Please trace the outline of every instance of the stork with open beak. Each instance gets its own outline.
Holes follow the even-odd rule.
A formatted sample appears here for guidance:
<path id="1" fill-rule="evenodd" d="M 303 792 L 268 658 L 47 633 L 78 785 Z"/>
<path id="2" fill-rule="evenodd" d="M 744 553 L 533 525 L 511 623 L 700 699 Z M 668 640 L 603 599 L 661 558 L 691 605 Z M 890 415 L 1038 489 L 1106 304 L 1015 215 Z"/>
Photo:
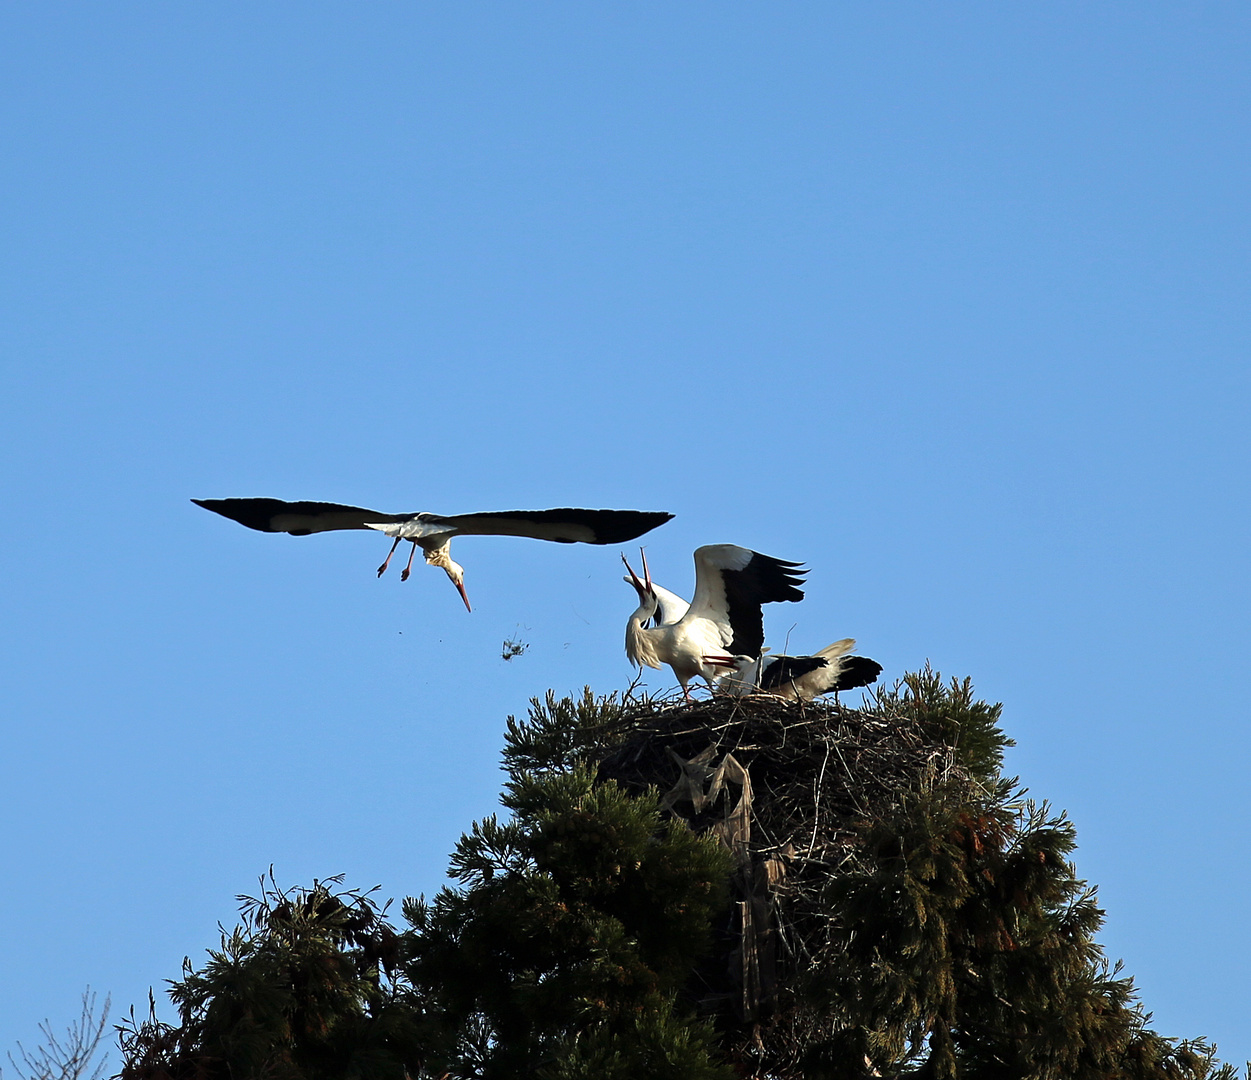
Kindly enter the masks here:
<path id="1" fill-rule="evenodd" d="M 672 513 L 627 510 L 563 508 L 534 511 L 510 511 L 444 516 L 426 512 L 387 514 L 349 505 L 308 501 L 294 502 L 265 498 L 239 498 L 212 500 L 192 499 L 196 504 L 258 531 L 287 533 L 298 536 L 337 530 L 374 529 L 394 539 L 390 552 L 376 573 L 382 576 L 401 540 L 408 540 L 414 545 L 400 579 L 407 581 L 418 546 L 427 564 L 443 569 L 459 593 L 468 611 L 472 609 L 464 587 L 464 569 L 449 557 L 450 540 L 456 535 L 496 535 L 526 537 L 563 543 L 616 544 L 631 540 L 672 519 Z"/>
<path id="2" fill-rule="evenodd" d="M 622 558 L 639 599 L 639 606 L 626 623 L 626 654 L 635 665 L 659 668 L 667 662 L 678 679 L 687 702 L 690 698 L 688 685 L 697 675 L 711 685 L 726 671 L 705 659 L 708 655 L 759 657 L 764 641 L 762 604 L 772 602 L 803 600 L 801 564 L 784 561 L 731 544 L 701 546 L 695 551 L 696 581 L 695 595 L 688 609 L 674 622 L 663 622 L 658 587 L 652 584 L 646 558 L 642 553 L 643 580 L 638 577 L 623 554 Z M 682 599 L 670 594 L 680 604 Z"/>
<path id="3" fill-rule="evenodd" d="M 656 598 L 657 604 L 656 610 L 649 621 L 652 626 L 668 625 L 678 622 L 690 608 L 690 604 L 678 595 L 664 588 L 653 581 L 649 581 L 646 586 Z M 623 576 L 622 580 L 628 584 L 633 584 L 633 576 Z M 644 556 L 643 564 L 646 572 L 646 561 Z"/>

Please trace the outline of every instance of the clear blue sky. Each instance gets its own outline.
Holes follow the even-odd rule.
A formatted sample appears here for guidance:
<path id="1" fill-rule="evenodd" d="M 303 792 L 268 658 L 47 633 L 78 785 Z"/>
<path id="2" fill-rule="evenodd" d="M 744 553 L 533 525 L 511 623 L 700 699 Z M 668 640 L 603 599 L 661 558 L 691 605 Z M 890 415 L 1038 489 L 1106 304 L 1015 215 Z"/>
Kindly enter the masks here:
<path id="1" fill-rule="evenodd" d="M 0 11 L 0 567 L 0 865 L 0 1051 L 71 1019 L 88 982 L 123 1011 L 209 946 L 270 863 L 284 885 L 335 874 L 393 897 L 435 890 L 460 830 L 495 808 L 503 721 L 537 693 L 624 688 L 623 623 L 635 604 L 614 550 L 484 538 L 459 541 L 473 615 L 438 571 L 374 579 L 386 540 L 356 533 L 298 539 L 254 533 L 196 508 L 188 498 L 260 495 L 447 513 L 574 504 L 670 510 L 679 516 L 648 539 L 656 579 L 689 593 L 695 546 L 729 541 L 811 565 L 807 601 L 769 610 L 771 640 L 804 650 L 850 635 L 894 677 L 929 661 L 1004 704 L 1012 773 L 1077 822 L 1079 873 L 1101 887 L 1107 952 L 1135 976 L 1161 1034 L 1212 1036 L 1228 1061 L 1250 1057 L 1247 803 L 1248 509 L 1251 8 L 1232 4 L 282 4 L 49 3 Z M 505 664 L 500 644 L 520 634 L 530 651 Z"/>

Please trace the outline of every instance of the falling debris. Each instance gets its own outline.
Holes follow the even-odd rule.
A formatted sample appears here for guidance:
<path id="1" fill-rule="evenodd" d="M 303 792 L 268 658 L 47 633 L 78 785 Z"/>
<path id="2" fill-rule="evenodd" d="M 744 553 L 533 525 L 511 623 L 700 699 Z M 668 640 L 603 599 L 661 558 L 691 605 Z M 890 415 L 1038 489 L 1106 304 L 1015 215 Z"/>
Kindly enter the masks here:
<path id="1" fill-rule="evenodd" d="M 529 649 L 530 645 L 522 640 L 519 635 L 514 638 L 509 638 L 504 640 L 502 648 L 502 659 L 507 662 L 523 654 Z"/>

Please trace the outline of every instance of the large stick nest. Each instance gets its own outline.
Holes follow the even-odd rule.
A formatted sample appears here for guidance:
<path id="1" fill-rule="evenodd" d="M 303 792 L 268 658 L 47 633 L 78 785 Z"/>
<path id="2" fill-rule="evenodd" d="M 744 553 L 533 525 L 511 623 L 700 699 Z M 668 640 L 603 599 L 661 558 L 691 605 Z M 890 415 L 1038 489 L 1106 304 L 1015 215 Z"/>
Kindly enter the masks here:
<path id="1" fill-rule="evenodd" d="M 795 1058 L 800 1047 L 838 1026 L 838 1017 L 815 1015 L 799 1008 L 790 990 L 804 977 L 838 961 L 847 928 L 836 927 L 821 894 L 829 879 L 858 856 L 860 828 L 895 809 L 902 797 L 963 776 L 950 746 L 922 724 L 910 698 L 895 691 L 882 692 L 864 709 L 847 708 L 835 701 L 794 702 L 762 695 L 742 699 L 720 698 L 688 704 L 681 700 L 647 699 L 631 703 L 607 740 L 598 774 L 636 792 L 651 787 L 661 791 L 665 808 L 697 830 L 718 836 L 737 857 L 731 917 L 726 928 L 726 950 L 703 974 L 703 1009 L 718 1015 L 727 1029 L 738 1029 L 743 1057 L 775 1063 L 769 1075 L 799 1075 L 776 1065 Z"/>

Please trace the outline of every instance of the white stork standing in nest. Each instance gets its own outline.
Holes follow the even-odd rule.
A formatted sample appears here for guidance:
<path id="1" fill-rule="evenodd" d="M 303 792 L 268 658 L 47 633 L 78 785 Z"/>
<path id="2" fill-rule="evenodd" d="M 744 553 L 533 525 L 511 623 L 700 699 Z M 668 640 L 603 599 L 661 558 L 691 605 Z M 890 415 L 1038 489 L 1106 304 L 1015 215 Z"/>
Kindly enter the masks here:
<path id="1" fill-rule="evenodd" d="M 659 668 L 666 662 L 673 670 L 689 702 L 688 683 L 698 675 L 711 685 L 725 672 L 705 659 L 710 655 L 759 656 L 763 645 L 763 603 L 803 600 L 801 564 L 781 560 L 730 544 L 702 546 L 695 551 L 696 587 L 691 606 L 673 622 L 663 621 L 658 588 L 652 583 L 644 554 L 641 561 L 645 577 L 641 581 L 622 555 L 640 603 L 626 624 L 626 654 L 635 665 Z M 668 612 L 677 611 L 671 602 L 684 603 L 672 593 Z"/>
<path id="2" fill-rule="evenodd" d="M 758 691 L 793 700 L 807 701 L 822 695 L 870 685 L 875 682 L 882 669 L 880 664 L 869 658 L 849 654 L 857 642 L 846 637 L 809 656 L 765 655 L 770 651 L 765 647 L 759 657 L 718 655 L 705 656 L 704 661 L 722 670 L 715 690 L 741 697 Z M 690 607 L 682 597 L 650 581 L 651 592 L 657 597 L 657 610 L 651 619 L 655 626 L 676 623 Z M 632 577 L 623 577 L 624 582 L 632 583 Z"/>
<path id="3" fill-rule="evenodd" d="M 835 642 L 811 656 L 763 655 L 756 657 L 742 655 L 710 655 L 703 658 L 708 663 L 728 671 L 718 684 L 718 690 L 741 697 L 758 691 L 791 700 L 808 701 L 820 695 L 866 686 L 875 682 L 882 669 L 880 664 L 866 657 L 849 655 L 855 644 L 854 638 Z"/>
<path id="4" fill-rule="evenodd" d="M 499 535 L 525 537 L 564 543 L 617 544 L 632 540 L 673 518 L 671 513 L 627 510 L 563 508 L 533 511 L 510 511 L 444 516 L 426 512 L 387 514 L 353 506 L 312 501 L 290 502 L 267 498 L 192 499 L 198 505 L 255 530 L 301 536 L 319 532 L 373 528 L 395 539 L 389 554 L 376 573 L 382 576 L 401 540 L 411 541 L 413 548 L 400 580 L 408 580 L 417 547 L 421 547 L 426 563 L 443 569 L 458 591 L 467 609 L 472 610 L 463 584 L 464 568 L 449 557 L 450 540 L 457 535 Z"/>

